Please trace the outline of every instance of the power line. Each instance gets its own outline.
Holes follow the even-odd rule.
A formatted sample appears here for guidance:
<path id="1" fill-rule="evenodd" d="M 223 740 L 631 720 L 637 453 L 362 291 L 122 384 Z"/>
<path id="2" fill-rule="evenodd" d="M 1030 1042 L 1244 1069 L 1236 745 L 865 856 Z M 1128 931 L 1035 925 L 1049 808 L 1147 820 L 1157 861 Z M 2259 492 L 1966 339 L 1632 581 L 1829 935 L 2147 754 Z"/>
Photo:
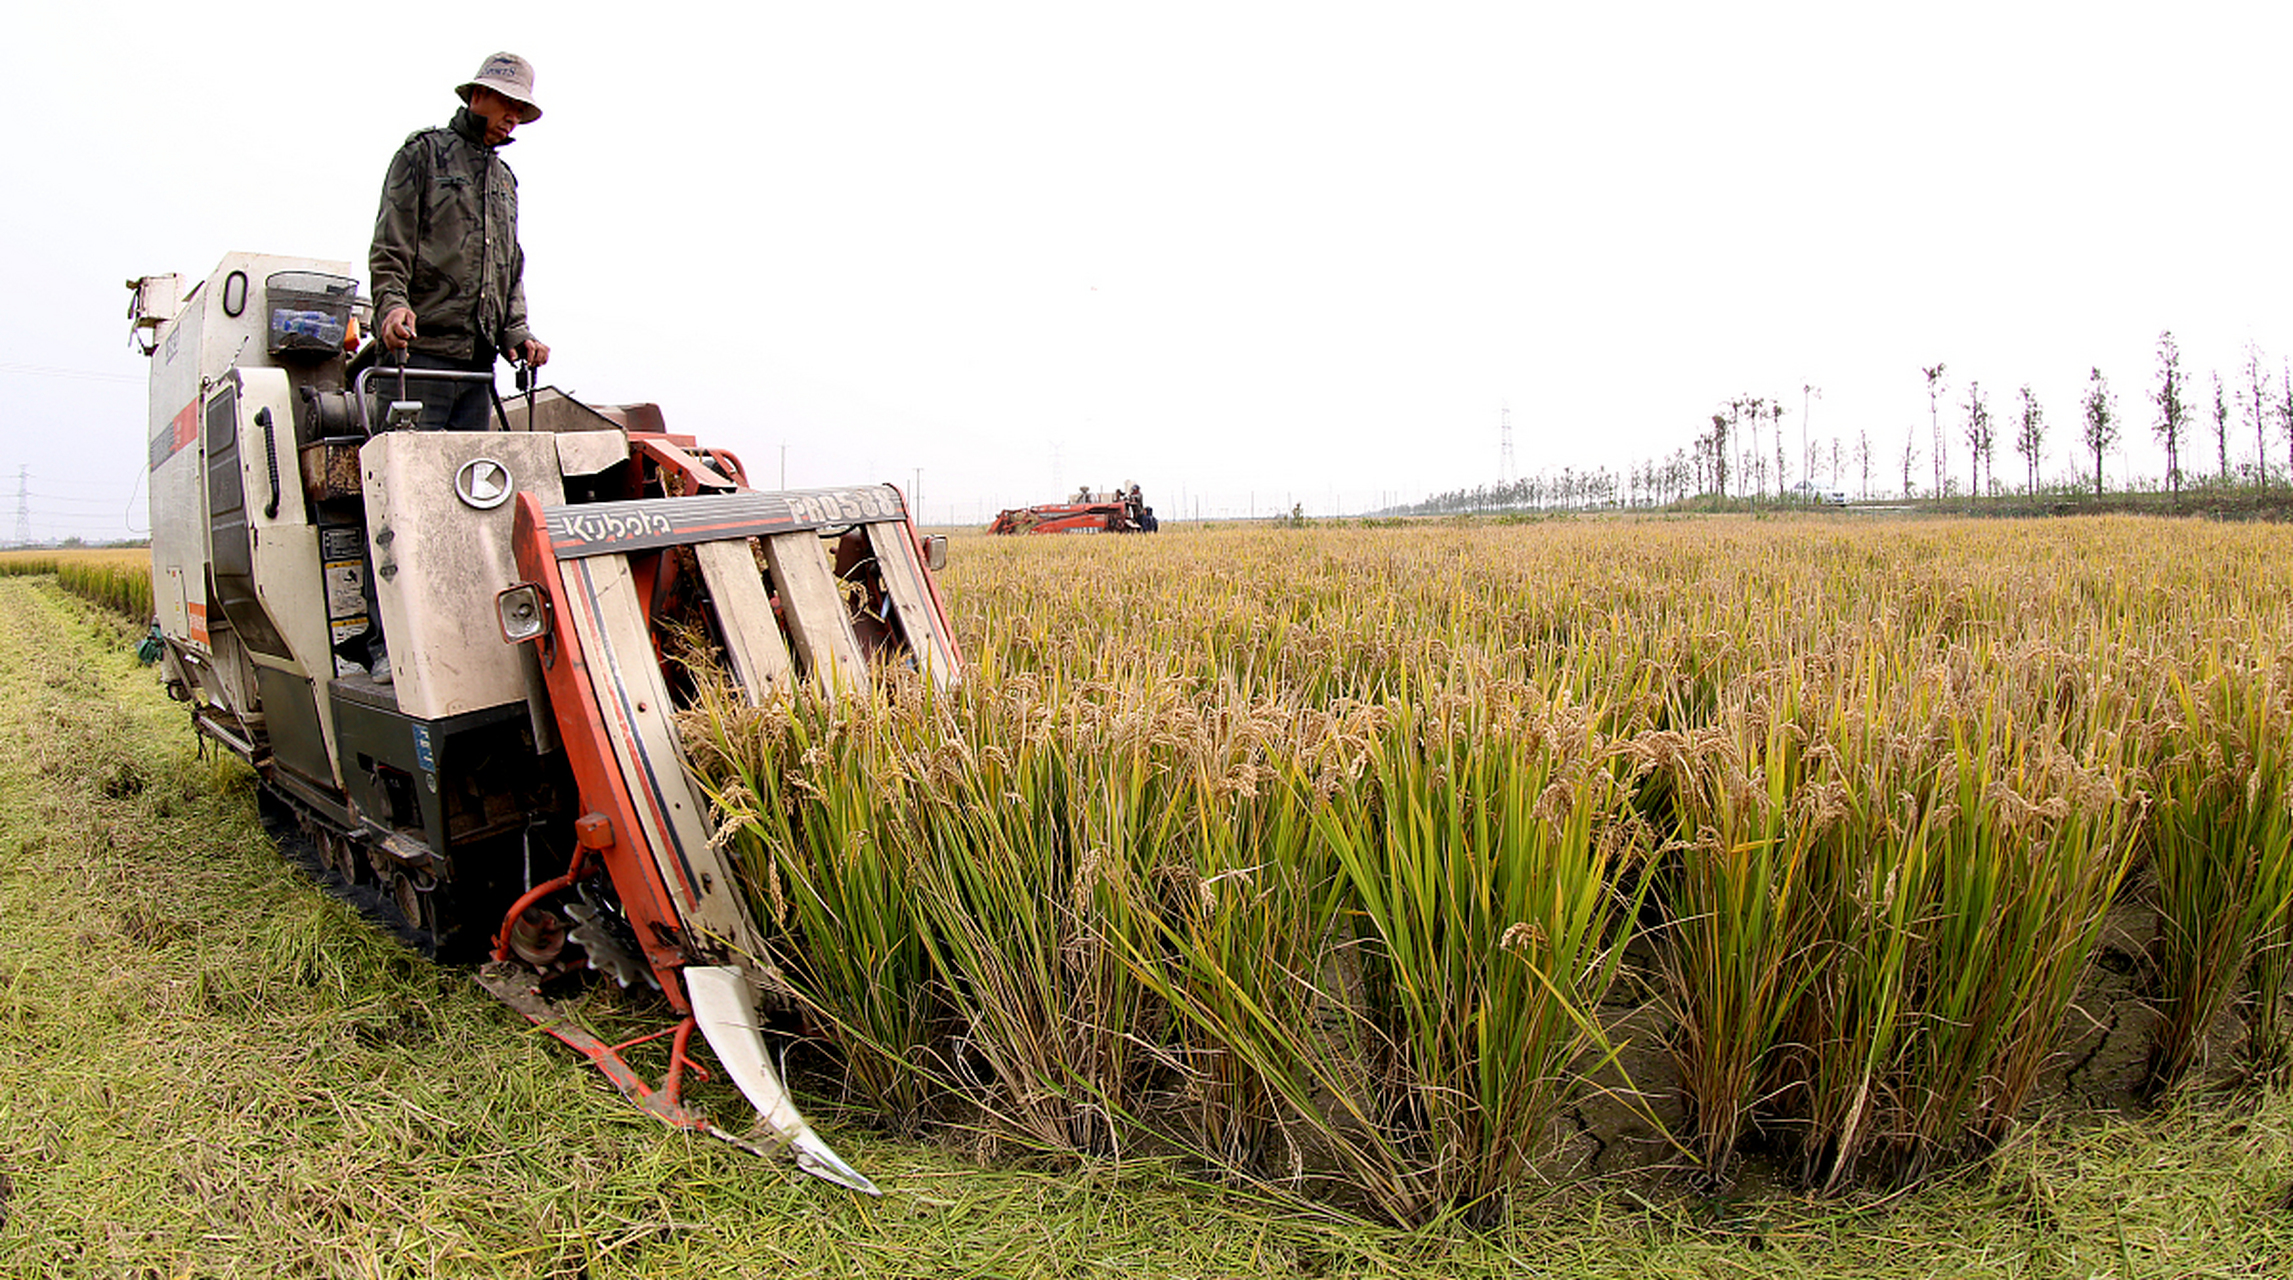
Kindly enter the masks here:
<path id="1" fill-rule="evenodd" d="M 27 497 L 43 502 L 53 502 L 82 505 L 114 506 L 118 501 L 116 495 L 111 497 L 85 497 L 51 494 L 38 491 L 26 493 L 20 492 L 19 498 Z"/>
<path id="2" fill-rule="evenodd" d="M 0 362 L 0 374 L 60 378 L 64 379 L 134 384 L 146 381 L 145 377 L 129 374 L 120 374 L 9 362 Z"/>
<path id="3" fill-rule="evenodd" d="M 116 480 L 91 479 L 63 476 L 43 475 L 42 488 L 116 490 Z M 139 462 L 133 468 L 135 474 L 140 475 L 144 469 L 144 465 Z"/>
<path id="4" fill-rule="evenodd" d="M 55 524 L 80 525 L 101 525 L 115 522 L 125 526 L 128 522 L 128 514 L 124 512 L 114 515 L 92 512 L 60 512 L 44 510 L 36 507 L 29 510 L 28 515 L 35 526 Z"/>

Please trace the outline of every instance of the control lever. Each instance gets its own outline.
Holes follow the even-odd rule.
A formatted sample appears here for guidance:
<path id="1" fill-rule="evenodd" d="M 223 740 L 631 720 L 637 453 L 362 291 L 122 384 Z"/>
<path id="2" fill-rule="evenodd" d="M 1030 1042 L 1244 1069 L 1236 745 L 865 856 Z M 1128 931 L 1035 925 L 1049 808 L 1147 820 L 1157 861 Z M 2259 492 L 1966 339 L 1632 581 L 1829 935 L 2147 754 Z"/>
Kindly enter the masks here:
<path id="1" fill-rule="evenodd" d="M 535 403 L 534 396 L 538 383 L 538 371 L 524 359 L 513 357 L 512 363 L 515 370 L 515 385 L 525 398 L 528 421 L 527 429 L 530 433 L 534 428 Z"/>
<path id="2" fill-rule="evenodd" d="M 409 397 L 407 387 L 407 370 L 409 362 L 409 347 L 396 348 L 398 382 L 397 397 L 389 406 L 386 415 L 386 429 L 412 429 L 417 425 L 422 403 Z"/>

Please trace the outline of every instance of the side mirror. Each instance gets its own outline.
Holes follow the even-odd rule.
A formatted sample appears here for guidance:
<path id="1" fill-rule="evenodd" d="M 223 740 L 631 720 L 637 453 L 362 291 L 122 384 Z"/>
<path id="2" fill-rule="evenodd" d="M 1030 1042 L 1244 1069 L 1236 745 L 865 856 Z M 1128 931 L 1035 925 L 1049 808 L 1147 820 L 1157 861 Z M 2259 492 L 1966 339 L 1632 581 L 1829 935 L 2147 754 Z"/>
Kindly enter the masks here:
<path id="1" fill-rule="evenodd" d="M 551 623 L 548 603 L 537 584 L 521 583 L 497 592 L 496 602 L 499 627 L 505 643 L 515 644 L 537 641 L 549 635 Z"/>
<path id="2" fill-rule="evenodd" d="M 943 571 L 947 565 L 949 557 L 949 541 L 945 535 L 930 535 L 923 539 L 923 550 L 926 566 L 934 573 Z"/>

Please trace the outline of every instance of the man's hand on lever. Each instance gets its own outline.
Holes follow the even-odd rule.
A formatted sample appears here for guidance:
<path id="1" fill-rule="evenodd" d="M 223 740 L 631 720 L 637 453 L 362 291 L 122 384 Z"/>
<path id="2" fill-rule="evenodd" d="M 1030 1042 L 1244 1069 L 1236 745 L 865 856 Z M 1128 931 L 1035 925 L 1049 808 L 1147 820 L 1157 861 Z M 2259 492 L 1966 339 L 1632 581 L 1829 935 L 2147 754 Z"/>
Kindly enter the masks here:
<path id="1" fill-rule="evenodd" d="M 417 335 L 415 313 L 409 308 L 401 306 L 391 309 L 383 318 L 377 332 L 377 336 L 383 345 L 397 351 L 404 351 Z"/>

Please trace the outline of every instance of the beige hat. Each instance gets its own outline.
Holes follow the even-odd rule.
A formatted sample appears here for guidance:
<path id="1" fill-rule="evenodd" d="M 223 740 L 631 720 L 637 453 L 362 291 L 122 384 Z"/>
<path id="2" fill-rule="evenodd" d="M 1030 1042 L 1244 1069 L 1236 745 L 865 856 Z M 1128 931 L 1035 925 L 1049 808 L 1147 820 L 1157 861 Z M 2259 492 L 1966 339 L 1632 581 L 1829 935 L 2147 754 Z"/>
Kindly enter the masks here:
<path id="1" fill-rule="evenodd" d="M 530 123 L 542 116 L 542 109 L 535 103 L 533 95 L 534 72 L 530 62 L 509 52 L 496 52 L 485 59 L 472 79 L 457 87 L 456 92 L 466 105 L 471 99 L 474 89 L 484 87 L 518 103 L 524 108 L 520 118 L 520 123 Z"/>

